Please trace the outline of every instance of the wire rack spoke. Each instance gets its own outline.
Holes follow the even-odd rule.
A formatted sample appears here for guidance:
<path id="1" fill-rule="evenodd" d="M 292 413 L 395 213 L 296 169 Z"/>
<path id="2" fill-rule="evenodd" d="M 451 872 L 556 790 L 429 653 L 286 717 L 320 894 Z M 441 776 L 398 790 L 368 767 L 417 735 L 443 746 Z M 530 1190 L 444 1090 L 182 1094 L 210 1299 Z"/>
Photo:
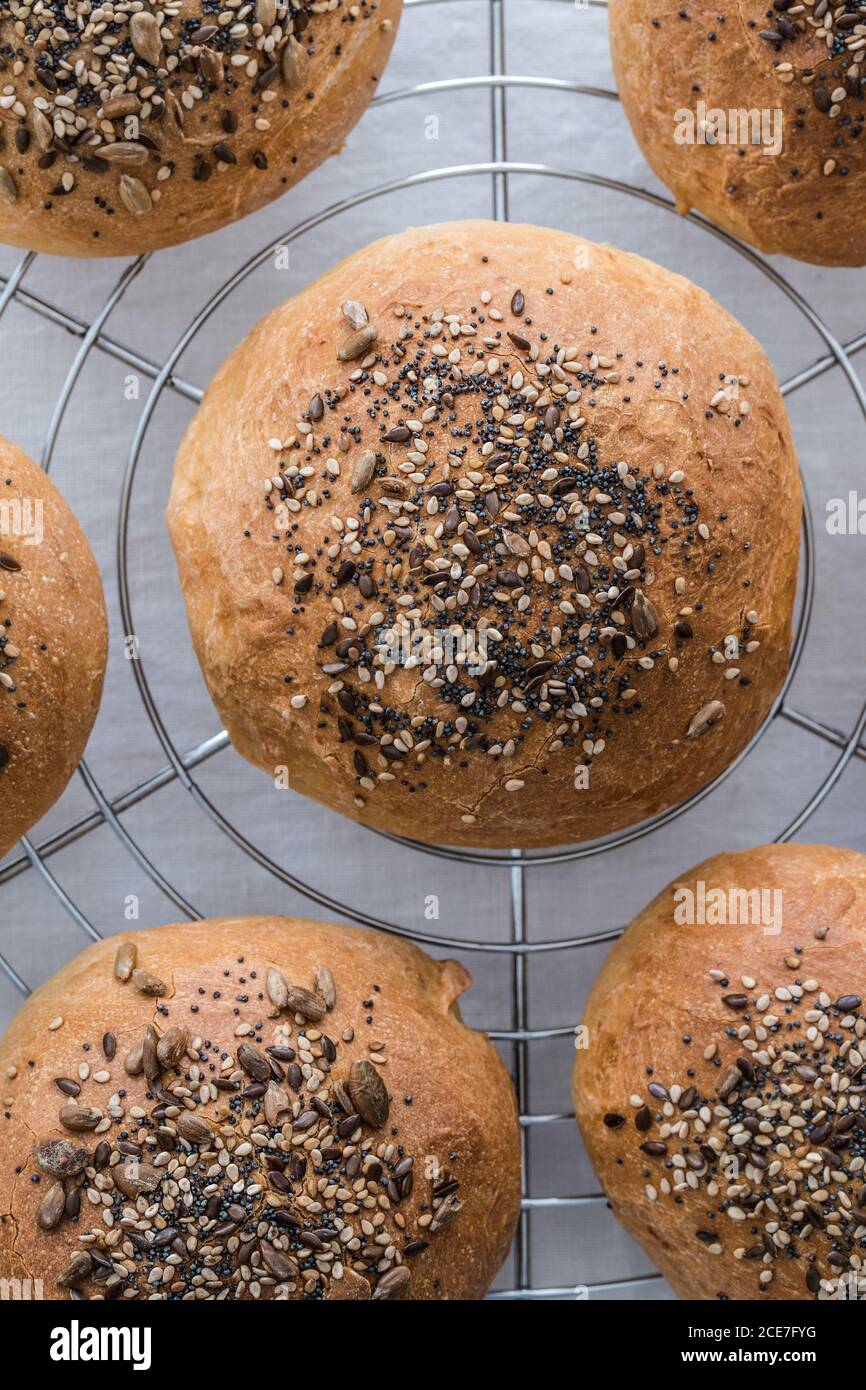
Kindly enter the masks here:
<path id="1" fill-rule="evenodd" d="M 64 830 L 40 842 L 36 848 L 40 858 L 48 858 L 105 824 L 105 817 L 98 801 L 98 809 L 72 823 Z M 110 805 L 114 815 L 120 815 L 175 780 L 177 775 L 173 766 L 167 766 L 115 799 Z M 228 735 L 222 732 L 202 742 L 182 757 L 185 768 L 193 768 L 228 746 Z M 31 867 L 30 856 L 22 854 L 10 860 L 0 871 L 0 886 Z"/>
<path id="2" fill-rule="evenodd" d="M 846 748 L 848 741 L 848 737 L 837 730 L 787 704 L 783 704 L 779 712 L 781 717 L 808 732 L 813 734 L 837 747 Z M 861 740 L 854 748 L 853 756 L 866 760 L 866 746 Z"/>
<path id="3" fill-rule="evenodd" d="M 84 338 L 91 325 L 39 296 L 19 287 L 24 270 L 36 258 L 31 254 L 10 277 L 0 276 L 0 313 L 12 299 L 21 307 L 63 329 L 73 337 Z M 158 375 L 160 365 L 104 333 L 98 333 L 93 346 L 152 380 Z M 197 404 L 203 396 L 203 389 L 174 374 L 166 384 L 169 388 Z"/>
<path id="4" fill-rule="evenodd" d="M 5 312 L 9 304 L 16 296 L 24 276 L 35 259 L 35 253 L 28 253 L 21 260 L 13 273 L 3 283 L 3 287 L 0 293 L 0 316 Z"/>

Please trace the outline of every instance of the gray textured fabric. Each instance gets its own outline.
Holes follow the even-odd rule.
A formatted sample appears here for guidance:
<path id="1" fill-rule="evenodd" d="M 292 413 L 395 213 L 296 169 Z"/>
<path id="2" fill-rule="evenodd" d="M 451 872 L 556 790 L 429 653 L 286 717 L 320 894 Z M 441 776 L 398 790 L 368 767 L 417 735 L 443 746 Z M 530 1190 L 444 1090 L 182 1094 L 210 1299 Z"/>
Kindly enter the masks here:
<path id="1" fill-rule="evenodd" d="M 193 772 L 203 797 L 264 855 L 343 907 L 328 907 L 290 888 L 238 847 L 176 779 L 121 815 L 121 826 L 179 897 L 202 915 L 258 911 L 341 918 L 353 909 L 411 931 L 475 942 L 508 942 L 521 884 L 507 866 L 478 867 L 395 845 L 273 787 L 228 748 Z M 120 495 L 131 442 L 152 385 L 146 374 L 98 347 L 86 355 L 76 379 L 69 376 L 81 344 L 72 329 L 100 315 L 129 264 L 78 263 L 40 256 L 28 269 L 2 321 L 4 370 L 0 377 L 0 429 L 40 459 L 66 381 L 72 383 L 52 452 L 51 471 L 83 522 L 105 574 L 113 632 L 105 701 L 86 759 L 104 795 L 113 800 L 167 766 L 124 654 L 116 550 Z M 424 171 L 487 161 L 491 153 L 491 91 L 478 86 L 417 94 L 370 110 L 342 153 L 276 205 L 210 238 L 157 255 L 137 273 L 104 322 L 103 335 L 159 365 L 211 295 L 258 251 L 327 208 L 364 191 Z M 664 829 L 598 856 L 525 870 L 522 886 L 523 924 L 530 943 L 574 938 L 621 924 L 678 871 L 716 850 L 763 842 L 782 833 L 828 778 L 840 753 L 831 743 L 779 718 L 749 758 L 718 790 Z M 866 540 L 827 535 L 826 501 L 862 486 L 866 427 L 850 384 L 837 366 L 788 397 L 815 527 L 815 602 L 809 633 L 788 703 L 848 737 L 864 697 Z M 521 172 L 509 178 L 510 218 L 549 223 L 635 250 L 690 276 L 722 300 L 765 343 L 784 382 L 822 357 L 828 347 L 796 302 L 768 279 L 752 257 L 660 206 L 596 184 Z M 129 507 L 127 569 L 135 632 L 153 699 L 175 748 L 184 754 L 220 731 L 190 648 L 163 516 L 176 443 L 194 407 L 170 388 L 159 396 L 144 440 Z M 175 374 L 198 386 L 263 312 L 368 240 L 410 224 L 493 213 L 490 175 L 429 181 L 367 200 L 314 225 L 291 243 L 289 269 L 277 271 L 270 256 L 221 303 L 181 357 Z M 506 93 L 508 159 L 601 175 L 664 196 L 632 140 L 619 105 L 601 96 L 517 83 Z M 651 1267 L 600 1203 L 530 1213 L 527 1274 L 533 1286 L 565 1290 L 613 1280 L 607 1297 L 669 1297 L 660 1281 L 620 1286 Z M 506 57 L 509 73 L 556 83 L 612 88 L 604 9 L 548 0 L 506 0 Z M 103 825 L 47 858 L 47 868 L 84 917 L 105 935 L 124 928 L 126 902 L 136 896 L 142 925 L 184 917 L 112 829 Z M 490 72 L 490 0 L 454 0 L 408 8 L 382 91 Z M 28 984 L 37 985 L 87 939 L 37 871 L 29 866 L 0 875 L 0 950 Z M 577 1021 L 603 947 L 530 955 L 527 966 L 527 1027 L 570 1029 Z M 592 1194 L 598 1190 L 571 1121 L 529 1128 L 527 1188 L 533 1198 Z M 779 261 L 772 268 L 810 302 L 841 341 L 864 333 L 863 272 L 821 270 Z M 865 849 L 862 750 L 798 836 Z M 509 955 L 463 950 L 477 980 L 464 1012 L 477 1026 L 509 1030 L 516 1022 Z M 532 1116 L 568 1111 L 572 1044 L 569 1036 L 530 1043 L 527 1108 Z M 92 796 L 79 777 L 33 836 L 37 845 L 95 811 Z M 7 1020 L 20 1001 L 14 985 L 0 974 L 0 1016 Z M 21 254 L 0 247 L 0 274 L 11 274 Z M 425 920 L 425 898 L 438 896 L 439 920 Z M 21 850 L 6 862 L 19 869 Z"/>

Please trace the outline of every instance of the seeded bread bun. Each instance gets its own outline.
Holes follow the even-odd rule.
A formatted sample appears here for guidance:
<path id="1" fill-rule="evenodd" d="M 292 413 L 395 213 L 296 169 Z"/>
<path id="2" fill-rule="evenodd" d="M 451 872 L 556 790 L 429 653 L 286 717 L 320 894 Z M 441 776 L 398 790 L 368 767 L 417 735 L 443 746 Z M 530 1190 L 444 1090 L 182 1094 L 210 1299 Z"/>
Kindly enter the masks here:
<path id="1" fill-rule="evenodd" d="M 866 1239 L 866 1012 L 866 855 L 822 845 L 782 844 L 711 858 L 666 888 L 632 923 L 608 956 L 583 1015 L 588 1045 L 576 1054 L 574 1103 L 587 1150 L 613 1210 L 681 1297 L 693 1299 L 807 1299 L 863 1295 L 862 1253 Z"/>
<path id="2" fill-rule="evenodd" d="M 35 992 L 19 1012 L 0 1046 L 4 1099 L 0 1133 L 0 1278 L 42 1279 L 44 1298 L 480 1299 L 507 1254 L 519 1211 L 519 1130 L 514 1093 L 504 1067 L 488 1039 L 463 1025 L 456 1002 L 472 981 L 457 961 L 435 962 L 413 946 L 382 934 L 283 918 L 249 917 L 158 928 L 89 947 Z"/>
<path id="3" fill-rule="evenodd" d="M 798 555 L 800 488 L 788 420 L 772 369 L 758 345 L 719 305 L 687 281 L 637 257 L 539 227 L 467 222 L 406 231 L 359 252 L 260 323 L 217 374 L 179 449 L 168 516 L 195 647 L 217 709 L 238 751 L 292 788 L 372 826 L 435 843 L 541 846 L 598 837 L 676 803 L 716 776 L 760 727 L 786 671 Z"/>
<path id="4" fill-rule="evenodd" d="M 609 10 L 613 63 L 618 91 L 636 138 L 651 167 L 675 195 L 679 212 L 696 209 L 730 232 L 762 250 L 821 265 L 860 266 L 866 263 L 866 63 L 866 8 L 823 1 L 794 6 L 793 0 L 724 0 L 710 7 L 673 0 L 611 0 Z"/>
<path id="5" fill-rule="evenodd" d="M 272 201 L 338 150 L 374 94 L 395 37 L 403 0 L 365 0 L 350 6 L 343 0 L 259 0 L 242 6 L 235 0 L 220 9 L 189 0 L 161 8 L 143 0 L 132 5 L 109 2 L 83 11 L 78 30 L 69 24 L 69 7 L 56 0 L 25 7 L 0 3 L 0 34 L 4 57 L 0 88 L 0 240 L 36 251 L 78 256 L 124 256 L 140 254 L 206 234 Z"/>
<path id="6" fill-rule="evenodd" d="M 0 857 L 47 812 L 63 791 L 81 757 L 99 707 L 107 656 L 107 622 L 100 574 L 84 534 L 65 501 L 43 471 L 14 445 L 0 436 Z"/>

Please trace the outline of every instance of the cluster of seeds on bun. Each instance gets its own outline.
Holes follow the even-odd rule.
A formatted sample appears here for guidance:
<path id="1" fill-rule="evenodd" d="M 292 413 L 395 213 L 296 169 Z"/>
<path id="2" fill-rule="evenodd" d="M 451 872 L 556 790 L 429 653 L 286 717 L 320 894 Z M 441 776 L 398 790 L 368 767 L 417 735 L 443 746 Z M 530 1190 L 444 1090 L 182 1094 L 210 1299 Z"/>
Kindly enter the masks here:
<path id="1" fill-rule="evenodd" d="M 866 120 L 866 68 L 863 63 L 866 52 L 866 0 L 772 0 L 763 17 L 748 20 L 748 27 L 774 52 L 773 67 L 779 80 L 787 85 L 796 83 L 807 87 L 815 109 L 834 122 L 834 152 L 823 163 L 823 174 L 845 177 L 848 172 L 843 150 L 862 137 Z M 796 50 L 806 35 L 826 47 L 826 59 L 818 65 L 801 66 Z M 710 42 L 717 42 L 726 17 L 714 14 L 707 37 Z M 678 10 L 679 21 L 705 21 L 706 14 L 683 7 Z M 799 177 L 799 169 L 793 168 L 793 177 Z M 652 20 L 655 26 L 660 28 L 660 21 Z"/>
<path id="2" fill-rule="evenodd" d="M 701 736 L 724 717 L 729 691 L 749 685 L 748 660 L 759 644 L 747 579 L 733 632 L 707 632 L 698 595 L 749 537 L 729 543 L 726 513 L 704 517 L 685 472 L 659 459 L 647 470 L 609 454 L 592 424 L 597 409 L 628 410 L 635 381 L 679 402 L 688 400 L 676 363 L 635 361 L 593 345 L 600 329 L 588 324 L 584 340 L 556 341 L 545 330 L 544 301 L 530 305 L 520 288 L 509 288 L 501 306 L 482 288 L 467 308 L 390 306 L 372 322 L 364 304 L 344 302 L 345 334 L 334 346 L 343 374 L 315 395 L 288 435 L 268 441 L 277 467 L 263 483 L 277 557 L 269 581 L 287 596 L 285 632 L 292 638 L 301 622 L 318 643 L 319 685 L 303 690 L 287 675 L 292 709 L 335 730 L 351 752 L 358 800 L 390 781 L 423 789 L 424 767 L 432 757 L 457 765 L 469 751 L 501 761 L 504 788 L 518 794 L 526 782 L 507 768 L 539 720 L 551 755 L 567 748 L 579 771 L 599 756 L 616 733 L 616 724 L 641 710 L 641 678 L 660 664 L 674 677 L 683 659 L 707 663 L 708 700 L 683 723 L 681 738 Z M 719 389 L 700 408 L 717 429 L 737 430 L 748 417 L 747 378 L 719 370 Z M 405 699 L 405 671 L 414 671 L 432 695 L 434 714 Z M 660 558 L 674 579 L 655 582 Z"/>
<path id="3" fill-rule="evenodd" d="M 81 1042 L 81 1060 L 53 1079 L 62 1097 L 56 1130 L 37 1140 L 31 1180 L 40 1186 L 37 1229 L 64 1235 L 72 1254 L 58 1281 L 74 1299 L 220 1299 L 392 1300 L 410 1293 L 413 1263 L 456 1217 L 462 1205 L 456 1152 L 416 1160 L 403 1146 L 387 1084 L 387 1044 L 375 1037 L 376 1011 L 383 1003 L 378 985 L 359 1006 L 369 1038 L 363 1045 L 352 1026 L 332 1037 L 327 1022 L 338 1001 L 332 971 L 322 966 L 310 986 L 292 985 L 275 965 L 260 973 L 241 958 L 223 973 L 227 984 L 211 997 L 231 998 L 236 1022 L 232 1043 L 194 1032 L 199 1003 L 179 1005 L 159 978 L 138 967 L 135 944 L 124 941 L 116 951 L 116 979 L 155 1000 L 155 1019 L 133 1038 L 106 1031 L 99 1044 Z M 57 1034 L 65 1025 L 61 1015 L 48 1025 Z M 350 1046 L 356 1055 L 351 1065 L 340 1058 Z M 10 1083 L 34 1065 L 9 1071 Z M 14 1115 L 14 1098 L 5 1099 L 7 1119 Z"/>
<path id="4" fill-rule="evenodd" d="M 311 99 L 310 64 L 317 51 L 317 18 L 340 10 L 343 22 L 351 25 L 375 18 L 377 6 L 370 0 L 350 7 L 338 0 L 202 0 L 199 13 L 187 14 L 177 0 L 159 6 L 147 0 L 38 0 L 0 0 L 0 113 L 8 133 L 0 167 L 0 202 L 16 202 L 25 172 L 16 158 L 38 150 L 38 168 L 57 174 L 43 205 L 47 211 L 71 196 L 88 198 L 96 220 L 115 215 L 119 206 L 135 216 L 148 215 L 159 201 L 166 181 L 177 175 L 203 183 L 214 175 L 229 175 L 241 159 L 264 171 L 268 166 L 267 154 L 250 136 L 260 135 L 265 145 L 276 111 Z M 178 134 L 188 157 L 178 158 Z M 237 140 L 244 141 L 243 157 L 237 151 Z"/>
<path id="5" fill-rule="evenodd" d="M 688 1055 L 693 1045 L 692 1036 L 683 1036 L 684 1064 L 676 1080 L 647 1065 L 645 1093 L 630 1096 L 630 1115 L 612 1111 L 603 1116 L 605 1126 L 630 1138 L 616 1161 L 634 1164 L 638 1148 L 648 1202 L 687 1204 L 695 1220 L 693 1238 L 712 1256 L 727 1256 L 754 1266 L 756 1293 L 770 1292 L 776 1273 L 794 1263 L 807 1293 L 821 1299 L 863 1295 L 866 1284 L 866 1019 L 859 994 L 832 997 L 804 969 L 801 949 L 783 960 L 789 976 L 781 983 L 763 983 L 745 975 L 734 985 L 723 969 L 708 972 L 732 1018 L 721 1039 L 705 1046 L 702 1058 L 719 1072 L 714 1092 L 707 1094 Z M 727 1297 L 721 1275 L 718 1297 Z"/>
<path id="6" fill-rule="evenodd" d="M 866 49 L 866 3 L 862 0 L 844 0 L 842 4 L 829 0 L 812 0 L 808 3 L 798 3 L 794 0 L 773 0 L 770 26 L 761 28 L 752 20 L 752 28 L 758 28 L 759 37 L 781 55 L 774 62 L 775 73 L 783 83 L 799 82 L 808 87 L 816 110 L 834 120 L 837 133 L 835 144 L 841 148 L 860 137 L 864 128 L 866 85 L 863 60 Z M 806 33 L 827 47 L 826 64 L 802 68 L 786 58 L 786 49 Z M 848 171 L 843 156 L 834 155 L 827 158 L 823 166 L 825 176 L 836 174 L 844 177 Z"/>
<path id="7" fill-rule="evenodd" d="M 6 601 L 6 594 L 3 584 L 3 577 L 20 572 L 21 565 L 17 558 L 8 550 L 0 548 L 0 697 L 15 698 L 18 692 L 14 667 L 20 652 L 11 634 L 12 620 L 2 612 Z M 11 751 L 7 745 L 0 740 L 0 773 L 10 763 Z"/>

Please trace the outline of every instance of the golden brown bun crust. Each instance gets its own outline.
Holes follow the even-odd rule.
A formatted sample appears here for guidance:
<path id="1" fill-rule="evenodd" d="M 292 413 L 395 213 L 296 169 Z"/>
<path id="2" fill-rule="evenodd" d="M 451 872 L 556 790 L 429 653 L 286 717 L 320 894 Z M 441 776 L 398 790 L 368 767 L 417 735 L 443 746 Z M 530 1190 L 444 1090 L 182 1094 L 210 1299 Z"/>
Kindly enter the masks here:
<path id="1" fill-rule="evenodd" d="M 236 1067 L 241 1046 L 254 1040 L 260 1051 L 273 1044 L 279 1027 L 302 1061 L 299 1033 L 306 1027 L 312 1051 L 322 1056 L 322 1033 L 332 1039 L 337 1051 L 329 1076 L 318 1071 L 319 1095 L 332 1100 L 331 1082 L 345 1083 L 353 1063 L 373 1057 L 391 1096 L 390 1115 L 382 1128 L 363 1123 L 361 1144 L 398 1146 L 366 1205 L 343 1218 L 356 1229 L 363 1218 L 376 1226 L 369 1249 L 377 1250 L 375 1235 L 388 1231 L 411 1278 L 411 1299 L 480 1299 L 509 1250 L 519 1209 L 519 1133 L 513 1089 L 502 1062 L 487 1039 L 462 1024 L 456 1001 L 472 981 L 455 961 L 436 962 L 408 943 L 376 933 L 286 918 L 249 917 L 159 928 L 122 937 L 137 946 L 137 966 L 167 984 L 163 998 L 149 996 L 113 975 L 118 938 L 89 947 L 34 993 L 14 1020 L 0 1047 L 5 1116 L 0 1124 L 0 1278 L 42 1278 L 46 1299 L 68 1296 L 55 1282 L 91 1228 L 111 1234 L 82 1192 L 82 1217 L 43 1234 L 36 1227 L 36 1213 L 52 1179 L 33 1184 L 35 1140 L 65 1134 L 56 1118 L 65 1101 L 53 1078 L 78 1076 L 79 1062 L 91 1065 L 76 1104 L 106 1109 L 113 1093 L 125 1086 L 124 1121 L 105 1132 L 64 1135 L 95 1153 L 97 1141 L 137 1137 L 132 1108 L 155 1109 L 142 1076 L 127 1076 L 123 1060 L 150 1024 L 189 1030 L 189 1047 L 198 1040 L 202 1076 L 251 1078 Z M 314 982 L 319 968 L 331 969 L 337 1002 L 320 1023 L 299 1023 L 289 1008 L 274 1018 L 265 984 L 271 967 L 321 1000 Z M 333 1204 L 311 1156 L 303 1180 L 289 1185 L 290 1197 L 265 1182 L 268 1201 L 302 1216 L 307 1231 L 331 1224 Z M 195 1221 L 183 1233 L 198 1233 L 200 1249 L 224 1240 L 232 1268 L 238 1268 L 238 1245 L 263 1232 L 263 1198 L 248 1202 L 252 1214 L 232 1236 L 210 1224 L 202 1236 Z M 454 1219 L 440 1230 L 425 1230 L 434 1209 L 433 1176 L 458 1182 Z M 260 1105 L 217 1091 L 221 1116 L 237 1113 L 237 1124 L 221 1128 L 234 1144 L 251 1127 L 246 1118 Z M 323 1280 L 330 1297 L 369 1297 L 374 1278 L 356 1277 L 344 1252 L 345 1281 Z M 385 1180 L 406 1156 L 414 1159 L 412 1194 L 389 1202 Z M 240 1162 L 247 1183 L 262 1178 L 258 1156 L 289 1152 L 278 1136 Z M 342 1160 L 326 1169 L 341 1198 L 357 1192 Z M 210 1100 L 186 1110 L 216 1131 L 217 1104 Z M 162 1071 L 162 1087 L 178 1084 L 193 1064 L 189 1051 L 178 1072 Z M 323 1211 L 305 1214 L 297 1199 L 306 1191 L 320 1194 Z M 107 1062 L 100 1039 L 108 1029 L 117 1037 L 116 1057 Z M 256 1297 L 249 1276 L 242 1289 L 231 1281 L 229 1297 Z M 427 1238 L 427 1249 L 402 1255 L 407 1243 Z M 109 1166 L 98 1175 L 104 1190 L 115 1191 Z M 85 1281 L 84 1294 L 98 1297 L 105 1286 Z M 276 1280 L 265 1278 L 259 1297 L 272 1296 Z M 310 1091 L 303 1082 L 301 1114 L 310 1109 Z M 299 1097 L 287 1080 L 282 1085 L 290 1103 Z M 290 1259 L 311 1259 L 296 1243 Z M 104 1067 L 112 1076 L 101 1084 L 92 1078 Z M 302 1297 L 301 1286 L 293 1280 L 287 1296 Z M 96 1181 L 91 1167 L 82 1186 L 92 1190 Z M 351 1140 L 342 1136 L 336 1143 L 348 1152 Z M 319 1134 L 309 1128 L 296 1131 L 302 1138 Z M 237 1035 L 241 1025 L 253 1025 L 249 1035 Z M 251 1267 L 266 1273 L 257 1255 Z M 225 1200 L 245 1202 L 236 1192 Z M 163 1180 L 163 1202 L 171 1185 Z"/>
<path id="2" fill-rule="evenodd" d="M 288 37 L 285 0 L 258 0 L 240 26 L 245 32 L 232 39 L 238 9 L 205 13 L 200 0 L 180 0 L 178 16 L 164 20 L 161 37 L 149 0 L 145 0 L 138 17 L 156 26 L 157 46 L 147 62 L 148 36 L 134 49 L 125 15 L 115 27 L 111 46 L 123 75 L 109 71 L 110 58 L 93 54 L 105 35 L 87 33 L 81 45 L 58 52 L 16 35 L 5 4 L 0 9 L 0 39 L 24 50 L 21 72 L 6 63 L 2 91 L 17 101 L 1 113 L 6 142 L 0 160 L 0 240 L 36 251 L 75 256 L 127 256 L 148 252 L 207 234 L 271 202 L 337 151 L 370 102 L 389 56 L 402 10 L 402 0 L 363 0 L 351 14 L 344 0 L 314 7 L 310 0 L 292 4 L 293 30 Z M 52 144 L 52 125 L 64 116 L 56 101 L 71 95 L 61 63 L 83 60 L 96 75 L 93 102 L 71 104 L 79 135 L 89 132 L 84 143 L 74 144 L 63 128 Z M 105 164 L 105 146 L 117 142 L 124 148 L 124 161 Z M 36 51 L 56 90 L 35 81 Z M 44 6 L 49 28 L 55 21 L 53 0 Z"/>
<path id="3" fill-rule="evenodd" d="M 275 776 L 287 765 L 291 787 L 369 825 L 436 843 L 540 846 L 589 839 L 636 822 L 686 797 L 721 772 L 763 721 L 786 671 L 799 545 L 800 487 L 787 414 L 767 356 L 734 319 L 695 285 L 640 258 L 538 227 L 467 222 L 406 231 L 367 247 L 265 318 L 219 370 L 178 451 L 168 517 L 194 643 L 213 699 L 238 751 Z M 467 679 L 447 701 L 414 666 L 389 670 L 382 690 L 335 662 L 332 621 L 343 644 L 360 630 L 370 671 L 370 647 L 399 614 L 415 611 L 425 633 L 455 620 L 505 629 L 493 686 Z M 416 473 L 406 444 L 384 442 L 383 433 L 422 411 L 405 394 L 408 368 L 424 377 L 435 310 L 463 319 L 472 333 L 455 338 L 465 387 L 474 363 L 494 350 L 497 374 L 449 399 L 450 369 L 437 357 L 442 400 L 420 443 L 429 450 Z M 577 572 L 595 544 L 600 575 L 626 593 L 642 586 L 658 613 L 658 635 L 619 657 L 609 638 L 619 601 L 581 607 Z M 348 330 L 339 308 L 347 298 L 362 304 L 379 331 L 374 359 L 335 361 Z M 302 503 L 263 492 L 278 469 L 299 471 L 310 458 L 309 493 Z M 389 763 L 374 745 L 412 723 L 415 755 Z M 431 606 L 428 565 L 457 564 L 442 611 Z M 711 407 L 726 373 L 742 377 L 741 399 L 724 415 Z M 460 608 L 456 590 L 477 559 L 489 566 L 476 597 Z M 718 699 L 727 714 L 699 738 L 686 736 L 697 713 Z M 378 452 L 377 474 L 354 494 L 352 476 L 366 451 Z M 359 575 L 343 583 L 344 559 L 368 569 L 374 593 L 366 599 Z M 552 659 L 569 693 L 552 692 L 537 672 Z M 554 458 L 566 493 L 558 506 L 545 496 Z M 494 445 L 498 430 L 493 411 L 512 421 L 513 446 Z M 645 540 L 642 570 L 612 568 Z M 741 658 L 712 657 L 729 634 L 741 641 Z M 414 510 L 389 531 L 397 489 Z M 545 425 L 551 400 L 563 418 L 556 443 Z M 567 349 L 584 368 L 578 377 L 556 363 Z M 451 548 L 470 528 L 482 553 Z M 641 532 L 617 505 L 645 511 Z M 576 770 L 591 762 L 588 788 L 575 789 Z M 321 424 L 310 420 L 317 395 L 328 399 Z M 525 334 L 539 362 L 505 336 Z M 495 525 L 486 514 L 490 490 L 500 499 Z M 682 639 L 673 631 L 682 614 L 695 636 Z M 616 470 L 621 460 L 638 491 L 629 492 Z M 509 308 L 518 285 L 526 302 L 519 316 Z M 532 406 L 523 400 L 537 376 L 541 394 Z M 353 518 L 358 518 L 364 543 L 353 550 Z M 387 709 L 367 719 L 368 704 L 378 697 Z M 597 468 L 579 461 L 589 447 L 596 449 Z"/>
<path id="4" fill-rule="evenodd" d="M 862 266 L 866 261 L 866 143 L 861 135 L 866 114 L 859 70 L 848 78 L 853 94 L 845 93 L 846 70 L 838 58 L 828 59 L 826 43 L 811 29 L 777 47 L 757 36 L 787 20 L 761 0 L 725 0 L 709 8 L 673 0 L 610 0 L 609 13 L 613 62 L 618 92 L 639 145 L 652 168 L 675 195 L 679 212 L 697 209 L 725 229 L 762 250 L 821 265 Z M 713 110 L 782 113 L 782 146 L 780 154 L 765 154 L 762 143 L 677 143 L 674 137 L 678 111 L 696 112 L 698 101 Z M 816 89 L 831 98 L 841 91 L 844 100 L 825 111 L 816 107 Z M 772 126 L 763 142 L 772 144 Z M 804 84 L 803 72 L 816 75 Z"/>
<path id="5" fill-rule="evenodd" d="M 0 623 L 0 739 L 0 857 L 45 814 L 61 794 L 79 762 L 98 711 L 107 656 L 107 622 L 100 574 L 85 536 L 61 495 L 41 470 L 15 446 L 0 437 Z"/>
<path id="6" fill-rule="evenodd" d="M 805 1278 L 828 1280 L 845 1273 L 848 1251 L 861 1249 L 866 1226 L 852 1215 L 862 1193 L 866 1126 L 851 1115 L 866 1090 L 857 1071 L 866 1052 L 862 997 L 866 995 L 866 855 L 822 845 L 784 844 L 711 858 L 666 888 L 637 917 L 611 951 L 594 986 L 582 1021 L 588 1030 L 587 1048 L 576 1053 L 574 1105 L 589 1155 L 614 1212 L 682 1298 L 797 1299 L 828 1296 L 829 1289 L 808 1286 Z M 742 1214 L 750 1194 L 773 1194 L 782 1205 L 781 1218 L 764 1203 L 744 1220 L 728 1216 L 722 1206 L 729 1189 L 720 1165 L 698 1171 L 698 1183 L 675 1196 L 661 1192 L 661 1179 L 673 1180 L 672 1158 L 687 1150 L 700 1162 L 699 1145 L 722 1133 L 716 1118 L 702 1135 L 692 1119 L 686 1141 L 660 1137 L 663 1098 L 648 1094 L 648 1083 L 697 1089 L 691 1112 L 721 1104 L 717 1090 L 741 1058 L 750 1059 L 759 1077 L 754 1085 L 742 1079 L 726 1100 L 741 1118 L 745 1111 L 730 1098 L 774 1100 L 782 1086 L 795 1117 L 812 1104 L 807 1127 L 796 1121 L 783 1140 L 774 1119 L 765 1129 L 771 1145 L 760 1150 L 779 1170 L 745 1168 L 745 1185 L 728 1203 Z M 762 924 L 712 925 L 706 908 L 703 925 L 675 925 L 675 889 L 698 890 L 701 881 L 706 890 L 759 889 L 782 896 L 767 899 Z M 817 1071 L 809 1028 L 828 1038 L 822 1057 L 828 1065 L 818 1102 L 808 1073 Z M 812 1234 L 793 1229 L 786 1212 L 805 1192 L 815 1213 Z M 780 1229 L 775 1258 L 767 1261 L 758 1247 Z M 668 1142 L 668 1158 L 640 1152 L 640 1144 Z M 830 1072 L 846 1077 L 834 1114 Z M 766 1072 L 761 1048 L 776 1048 L 776 1075 Z M 756 1031 L 771 1014 L 780 1020 L 761 1043 Z M 679 1122 L 686 1111 L 677 1099 L 666 1117 Z M 777 987 L 789 993 L 806 986 L 801 1000 L 776 996 Z M 777 920 L 773 904 L 781 907 L 781 932 L 764 932 Z M 632 1096 L 648 1107 L 642 1128 Z M 819 1133 L 820 1111 L 830 1110 L 826 1134 Z M 843 1064 L 837 1061 L 842 1039 L 851 1050 Z M 706 1184 L 714 1174 L 721 1190 L 712 1196 Z M 717 1051 L 709 1061 L 703 1054 L 715 1044 Z M 788 1199 L 785 1182 L 796 1177 Z M 660 1196 L 650 1201 L 648 1183 Z M 817 1228 L 823 1212 L 827 1232 Z"/>

